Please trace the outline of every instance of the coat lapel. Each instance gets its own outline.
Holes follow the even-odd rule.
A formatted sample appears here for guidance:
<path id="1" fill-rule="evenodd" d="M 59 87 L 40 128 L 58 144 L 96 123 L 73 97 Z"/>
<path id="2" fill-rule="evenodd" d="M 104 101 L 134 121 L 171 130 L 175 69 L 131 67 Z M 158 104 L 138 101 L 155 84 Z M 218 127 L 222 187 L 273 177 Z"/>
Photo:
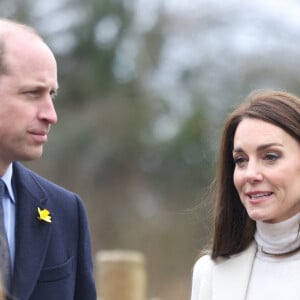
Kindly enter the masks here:
<path id="1" fill-rule="evenodd" d="M 245 299 L 250 276 L 251 272 L 256 251 L 256 244 L 253 242 L 246 250 L 236 255 L 231 257 L 231 258 L 216 265 L 214 269 L 213 280 L 213 289 L 214 293 L 213 298 L 215 300 L 222 300 L 226 299 L 237 300 Z"/>
<path id="2" fill-rule="evenodd" d="M 50 236 L 51 228 L 51 224 L 37 220 L 37 207 L 44 208 L 47 201 L 46 195 L 31 173 L 25 168 L 19 164 L 14 164 L 13 182 L 16 198 L 16 228 L 15 237 L 16 247 L 12 287 L 13 295 L 18 299 L 28 299 L 38 279 L 42 267 Z"/>

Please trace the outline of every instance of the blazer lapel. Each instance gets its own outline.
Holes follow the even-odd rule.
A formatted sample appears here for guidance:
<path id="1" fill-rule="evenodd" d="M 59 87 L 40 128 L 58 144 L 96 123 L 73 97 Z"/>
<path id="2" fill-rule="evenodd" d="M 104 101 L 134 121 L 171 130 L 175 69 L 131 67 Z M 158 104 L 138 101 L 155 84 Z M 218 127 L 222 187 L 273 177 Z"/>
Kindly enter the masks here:
<path id="1" fill-rule="evenodd" d="M 28 170 L 19 164 L 14 164 L 13 185 L 15 187 L 16 201 L 16 227 L 15 238 L 16 248 L 14 266 L 14 271 L 12 285 L 13 296 L 14 296 L 18 299 L 28 299 L 35 285 L 42 267 L 50 236 L 51 228 L 51 224 L 39 221 L 38 218 L 37 207 L 44 208 L 47 200 L 44 192 Z"/>
<path id="2" fill-rule="evenodd" d="M 215 300 L 221 300 L 225 299 L 238 300 L 245 299 L 249 280 L 251 272 L 256 251 L 256 244 L 254 241 L 246 250 L 241 253 L 234 256 L 227 260 L 217 264 L 214 269 L 213 280 L 213 289 L 214 293 L 213 298 Z"/>

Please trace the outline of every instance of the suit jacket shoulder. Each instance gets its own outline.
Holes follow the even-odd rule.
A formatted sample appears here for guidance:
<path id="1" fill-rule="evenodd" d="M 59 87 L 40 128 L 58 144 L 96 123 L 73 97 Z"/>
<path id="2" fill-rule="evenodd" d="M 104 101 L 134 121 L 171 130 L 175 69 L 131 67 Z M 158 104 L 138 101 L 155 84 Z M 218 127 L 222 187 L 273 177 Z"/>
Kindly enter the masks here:
<path id="1" fill-rule="evenodd" d="M 232 256 L 229 258 L 219 258 L 214 260 L 208 255 L 203 256 L 195 263 L 193 272 L 191 300 L 222 300 L 226 299 L 237 300 L 244 299 L 246 294 L 247 287 L 256 251 L 256 245 L 254 241 L 247 249 L 240 253 Z"/>
<path id="2" fill-rule="evenodd" d="M 14 163 L 13 176 L 13 185 L 16 197 L 16 226 L 15 237 L 16 245 L 15 262 L 12 286 L 12 292 L 16 299 L 29 300 L 49 300 L 53 299 L 62 300 L 88 299 L 96 300 L 96 292 L 93 277 L 93 269 L 91 243 L 88 222 L 85 208 L 82 201 L 78 195 L 61 187 L 26 168 L 21 163 Z M 38 219 L 38 207 L 48 209 L 52 217 L 52 223 L 44 222 Z"/>
<path id="3" fill-rule="evenodd" d="M 51 192 L 55 191 L 58 193 L 62 193 L 70 196 L 74 196 L 74 193 L 62 187 L 51 181 L 31 170 L 27 168 L 21 164 L 17 162 L 15 162 L 13 166 L 13 170 L 14 178 L 16 178 L 18 184 L 21 183 L 27 184 L 31 182 L 32 179 L 40 188 L 41 188 Z"/>

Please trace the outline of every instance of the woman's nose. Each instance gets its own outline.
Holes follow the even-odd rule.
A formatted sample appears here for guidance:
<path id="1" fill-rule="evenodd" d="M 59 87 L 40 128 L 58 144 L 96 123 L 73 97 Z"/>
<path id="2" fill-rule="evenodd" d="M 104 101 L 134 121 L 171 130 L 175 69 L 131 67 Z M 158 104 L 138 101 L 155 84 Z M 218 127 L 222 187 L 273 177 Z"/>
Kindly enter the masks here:
<path id="1" fill-rule="evenodd" d="M 249 162 L 247 166 L 246 173 L 245 171 L 245 176 L 247 181 L 252 183 L 253 182 L 257 182 L 262 180 L 263 179 L 263 175 L 261 169 L 257 163 L 255 162 Z"/>

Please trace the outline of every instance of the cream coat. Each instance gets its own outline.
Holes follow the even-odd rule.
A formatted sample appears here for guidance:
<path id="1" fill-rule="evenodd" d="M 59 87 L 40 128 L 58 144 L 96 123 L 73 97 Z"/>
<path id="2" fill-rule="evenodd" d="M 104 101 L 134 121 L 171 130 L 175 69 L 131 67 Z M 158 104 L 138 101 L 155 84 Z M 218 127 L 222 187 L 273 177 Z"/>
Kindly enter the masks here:
<path id="1" fill-rule="evenodd" d="M 196 263 L 194 267 L 193 275 L 191 300 L 244 300 L 246 296 L 247 288 L 252 268 L 257 247 L 254 241 L 246 250 L 228 259 L 220 258 L 215 261 L 214 262 L 208 254 L 200 258 Z"/>

